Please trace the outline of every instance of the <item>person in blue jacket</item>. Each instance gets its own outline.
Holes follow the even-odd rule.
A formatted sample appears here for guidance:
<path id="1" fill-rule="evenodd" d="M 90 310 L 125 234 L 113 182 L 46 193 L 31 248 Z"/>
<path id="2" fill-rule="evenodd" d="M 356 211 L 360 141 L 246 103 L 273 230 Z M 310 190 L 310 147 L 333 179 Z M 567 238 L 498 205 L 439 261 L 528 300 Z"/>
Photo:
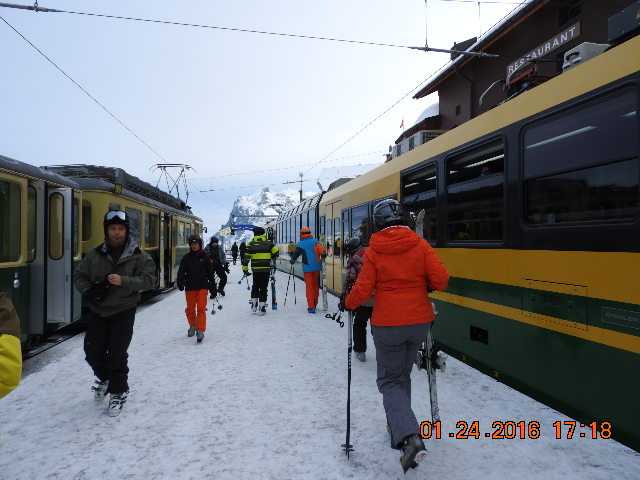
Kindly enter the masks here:
<path id="1" fill-rule="evenodd" d="M 314 238 L 309 227 L 305 226 L 300 230 L 301 239 L 297 244 L 295 252 L 292 254 L 290 262 L 293 266 L 299 256 L 302 256 L 304 279 L 306 287 L 306 294 L 309 313 L 314 314 L 317 306 L 319 294 L 320 273 L 322 266 L 322 262 L 326 254 L 326 252 L 322 244 Z"/>

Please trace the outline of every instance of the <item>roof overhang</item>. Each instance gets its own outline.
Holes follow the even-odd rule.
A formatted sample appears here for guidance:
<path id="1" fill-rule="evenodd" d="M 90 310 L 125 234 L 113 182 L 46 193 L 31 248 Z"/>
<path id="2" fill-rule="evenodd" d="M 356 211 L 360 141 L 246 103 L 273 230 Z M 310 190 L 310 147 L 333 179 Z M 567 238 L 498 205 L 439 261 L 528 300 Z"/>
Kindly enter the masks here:
<path id="1" fill-rule="evenodd" d="M 465 51 L 470 52 L 484 52 L 496 42 L 514 29 L 523 21 L 530 16 L 538 11 L 552 0 L 530 0 L 529 2 L 522 4 L 517 7 L 478 39 L 475 43 L 468 47 Z M 446 80 L 459 69 L 470 62 L 475 60 L 488 61 L 492 59 L 478 59 L 477 57 L 465 55 L 460 55 L 444 66 L 432 76 L 429 82 L 412 98 L 419 99 L 437 91 L 441 85 Z"/>

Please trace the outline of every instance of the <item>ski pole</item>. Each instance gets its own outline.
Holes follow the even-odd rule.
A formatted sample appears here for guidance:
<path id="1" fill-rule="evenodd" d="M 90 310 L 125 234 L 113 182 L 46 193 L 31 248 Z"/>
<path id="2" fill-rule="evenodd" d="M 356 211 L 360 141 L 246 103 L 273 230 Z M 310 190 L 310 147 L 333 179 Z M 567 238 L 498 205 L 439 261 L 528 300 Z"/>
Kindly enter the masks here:
<path id="1" fill-rule="evenodd" d="M 285 294 L 284 307 L 286 307 L 287 298 L 288 294 L 289 286 L 291 279 L 291 278 L 293 271 L 293 265 L 292 265 L 290 270 L 288 280 Z"/>
<path id="2" fill-rule="evenodd" d="M 251 289 L 249 285 L 248 278 L 248 274 L 246 277 L 245 275 L 247 286 L 247 290 L 250 290 Z"/>
<path id="3" fill-rule="evenodd" d="M 294 305 L 298 304 L 297 303 L 296 287 L 295 276 L 293 266 L 292 267 L 293 284 L 294 298 Z"/>
<path id="4" fill-rule="evenodd" d="M 351 375 L 351 367 L 352 345 L 353 314 L 350 310 L 348 313 L 348 362 L 347 385 L 348 386 L 347 393 L 347 416 L 346 438 L 345 442 L 342 446 L 348 458 L 349 458 L 350 452 L 354 450 L 353 446 L 350 442 L 350 397 Z"/>

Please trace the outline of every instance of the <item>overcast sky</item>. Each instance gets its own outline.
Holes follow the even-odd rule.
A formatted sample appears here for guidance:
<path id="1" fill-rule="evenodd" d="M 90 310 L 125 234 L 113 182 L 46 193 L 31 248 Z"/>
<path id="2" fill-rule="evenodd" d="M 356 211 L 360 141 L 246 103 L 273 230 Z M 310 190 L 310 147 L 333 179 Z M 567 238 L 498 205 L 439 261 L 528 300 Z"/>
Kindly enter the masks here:
<path id="1" fill-rule="evenodd" d="M 376 163 L 401 131 L 400 124 L 408 128 L 423 109 L 438 100 L 432 97 L 418 101 L 408 98 L 316 169 L 295 166 L 315 163 L 450 59 L 446 54 L 239 33 L 150 24 L 63 14 L 25 12 L 0 8 L 0 13 L 170 162 L 190 164 L 196 170 L 190 173 L 191 196 L 189 202 L 211 227 L 225 221 L 235 197 L 257 191 L 256 185 L 272 184 L 275 191 L 287 188 L 277 184 L 295 178 L 302 169 L 311 181 L 304 189 L 312 189 L 323 166 L 323 185 L 330 183 L 331 166 Z M 450 48 L 453 43 L 477 35 L 514 8 L 514 4 L 482 4 L 479 15 L 477 4 L 430 0 L 426 11 L 424 0 L 238 0 L 144 1 L 40 0 L 40 6 L 131 16 L 159 18 L 195 23 L 423 46 L 427 29 L 430 46 Z M 83 163 L 116 166 L 155 184 L 159 175 L 150 168 L 159 160 L 0 21 L 1 89 L 0 154 L 36 165 Z M 286 167 L 290 169 L 264 173 L 256 171 Z M 220 191 L 199 194 L 206 187 Z"/>

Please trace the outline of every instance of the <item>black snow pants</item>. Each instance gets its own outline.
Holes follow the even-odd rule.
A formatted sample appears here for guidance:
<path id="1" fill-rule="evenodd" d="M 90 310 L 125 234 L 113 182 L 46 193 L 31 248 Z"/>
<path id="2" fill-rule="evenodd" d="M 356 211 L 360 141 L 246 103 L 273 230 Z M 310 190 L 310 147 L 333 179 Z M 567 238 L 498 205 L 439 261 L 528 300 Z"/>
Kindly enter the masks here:
<path id="1" fill-rule="evenodd" d="M 251 298 L 259 298 L 260 302 L 267 302 L 268 283 L 270 278 L 270 274 L 269 269 L 265 271 L 254 271 L 252 274 L 253 278 L 253 282 L 251 294 Z"/>
<path id="2" fill-rule="evenodd" d="M 361 306 L 355 311 L 353 327 L 354 352 L 366 352 L 367 348 L 366 337 L 366 328 L 368 320 L 371 318 L 373 307 Z"/>
<path id="3" fill-rule="evenodd" d="M 84 349 L 87 361 L 93 370 L 96 377 L 102 381 L 109 380 L 108 393 L 118 394 L 128 391 L 128 355 L 127 350 L 131 342 L 136 309 L 134 308 L 106 317 L 102 317 L 92 312 L 88 315 L 87 329 L 84 340 Z"/>

